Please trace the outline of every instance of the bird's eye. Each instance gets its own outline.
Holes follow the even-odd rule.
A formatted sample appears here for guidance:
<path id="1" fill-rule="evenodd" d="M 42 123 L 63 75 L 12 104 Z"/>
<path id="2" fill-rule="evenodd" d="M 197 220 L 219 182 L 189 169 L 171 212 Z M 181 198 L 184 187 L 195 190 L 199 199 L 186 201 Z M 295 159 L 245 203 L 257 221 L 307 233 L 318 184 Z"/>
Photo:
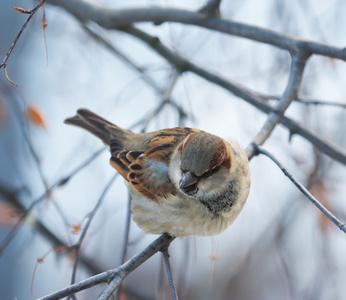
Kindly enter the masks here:
<path id="1" fill-rule="evenodd" d="M 217 168 L 210 169 L 204 173 L 202 174 L 201 178 L 205 178 L 209 177 L 219 170 L 220 167 L 215 167 Z"/>
<path id="2" fill-rule="evenodd" d="M 212 175 L 213 173 L 213 169 L 210 169 L 201 176 L 203 177 L 208 177 Z"/>

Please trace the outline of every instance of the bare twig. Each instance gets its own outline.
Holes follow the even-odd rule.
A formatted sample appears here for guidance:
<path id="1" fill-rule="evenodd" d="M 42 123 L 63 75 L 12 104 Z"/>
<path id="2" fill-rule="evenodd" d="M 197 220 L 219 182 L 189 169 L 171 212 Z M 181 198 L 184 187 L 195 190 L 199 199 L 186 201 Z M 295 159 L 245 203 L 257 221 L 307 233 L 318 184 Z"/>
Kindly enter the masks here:
<path id="1" fill-rule="evenodd" d="M 72 246 L 66 245 L 62 240 L 49 229 L 38 219 L 34 219 L 35 223 L 35 230 L 38 232 L 52 244 L 54 250 L 54 247 L 63 247 L 68 249 Z M 19 195 L 22 190 L 12 190 L 5 186 L 0 183 L 0 195 L 4 196 L 9 202 L 17 207 L 17 209 L 21 211 L 25 211 L 25 208 L 19 199 Z M 99 267 L 91 260 L 85 257 L 81 257 L 81 261 L 83 265 L 90 273 L 94 274 L 100 272 Z"/>
<path id="2" fill-rule="evenodd" d="M 265 123 L 251 144 L 246 148 L 247 153 L 249 160 L 254 154 L 255 150 L 250 146 L 255 144 L 262 145 L 267 140 L 278 123 L 279 123 L 283 116 L 285 111 L 291 103 L 296 97 L 299 89 L 303 74 L 306 62 L 309 56 L 302 56 L 298 54 L 294 54 L 292 58 L 292 62 L 291 66 L 290 75 L 286 89 L 283 95 L 280 100 L 274 108 L 274 111 L 270 113 Z"/>
<path id="3" fill-rule="evenodd" d="M 124 233 L 124 239 L 122 244 L 122 248 L 121 255 L 120 264 L 122 264 L 125 262 L 128 249 L 129 241 L 129 237 L 131 221 L 131 209 L 132 197 L 130 193 L 128 191 L 128 201 L 127 206 L 126 217 Z M 120 293 L 122 289 L 122 286 L 118 286 L 120 287 L 116 290 L 115 297 L 115 299 L 120 299 Z"/>
<path id="4" fill-rule="evenodd" d="M 344 109 L 346 109 L 346 103 L 342 103 L 334 101 L 321 100 L 311 99 L 306 99 L 304 98 L 298 97 L 293 101 L 296 103 L 307 105 L 326 106 L 332 106 Z M 281 97 L 276 95 L 272 95 L 258 94 L 263 98 L 269 100 L 276 100 L 274 101 L 280 100 Z"/>
<path id="5" fill-rule="evenodd" d="M 39 175 L 45 190 L 47 196 L 45 197 L 49 198 L 51 194 L 51 191 L 49 191 L 49 186 L 44 174 L 41 164 L 40 159 L 31 140 L 29 128 L 27 123 L 23 122 L 21 112 L 17 113 L 18 119 L 18 121 L 20 124 L 25 141 L 29 149 L 30 153 L 31 154 L 35 164 Z M 66 229 L 68 229 L 69 225 L 67 220 L 65 216 L 64 216 L 60 207 L 54 200 L 51 202 L 55 208 L 63 222 Z M 25 104 L 25 100 L 23 99 L 23 100 Z"/>
<path id="6" fill-rule="evenodd" d="M 74 246 L 75 252 L 73 267 L 73 269 L 71 277 L 71 284 L 74 284 L 75 282 L 77 269 L 80 258 L 80 250 L 84 239 L 86 235 L 92 221 L 103 201 L 107 192 L 117 177 L 119 173 L 115 173 L 112 177 L 111 179 L 104 189 L 101 195 L 94 208 L 90 213 L 88 216 L 88 220 L 82 231 L 78 241 Z"/>
<path id="7" fill-rule="evenodd" d="M 69 175 L 62 178 L 57 181 L 47 189 L 46 190 L 43 194 L 34 201 L 32 203 L 25 211 L 14 227 L 12 229 L 5 238 L 0 245 L 0 256 L 1 256 L 8 245 L 12 240 L 15 236 L 21 225 L 25 219 L 36 205 L 44 200 L 52 191 L 58 187 L 63 185 L 72 177 L 80 171 L 91 162 L 107 148 L 103 147 L 101 149 L 96 152 L 89 158 L 80 165 L 69 174 Z"/>
<path id="8" fill-rule="evenodd" d="M 26 10 L 21 8 L 13 7 L 16 11 L 21 12 L 19 13 L 29 14 L 29 16 L 23 25 L 16 37 L 14 41 L 11 45 L 8 51 L 3 59 L 1 64 L 0 65 L 0 70 L 3 66 L 4 68 L 6 78 L 14 85 L 19 86 L 11 80 L 8 75 L 7 70 L 7 62 L 11 54 L 19 39 L 21 35 L 24 31 L 31 19 L 39 8 L 43 5 L 46 0 L 41 0 L 34 8 L 30 10 Z"/>
<path id="9" fill-rule="evenodd" d="M 208 17 L 220 17 L 220 8 L 221 0 L 208 0 L 206 4 L 199 10 L 199 13 L 204 14 Z"/>
<path id="10" fill-rule="evenodd" d="M 46 18 L 45 9 L 43 5 L 42 8 L 43 16 L 41 22 L 41 23 L 43 39 L 45 49 L 46 59 L 46 63 L 48 67 L 48 51 L 46 39 L 45 33 L 45 29 L 46 29 L 48 24 Z"/>
<path id="11" fill-rule="evenodd" d="M 127 64 L 129 66 L 140 74 L 141 78 L 151 87 L 152 87 L 154 91 L 160 95 L 163 99 L 155 109 L 151 113 L 138 123 L 142 123 L 142 130 L 144 130 L 152 118 L 162 111 L 163 107 L 167 104 L 169 104 L 175 108 L 178 112 L 180 117 L 183 119 L 187 118 L 187 114 L 181 106 L 173 99 L 171 94 L 174 84 L 180 74 L 176 74 L 172 77 L 173 79 L 173 84 L 169 85 L 171 90 L 160 87 L 158 83 L 141 67 L 136 64 L 129 58 L 123 53 L 109 42 L 106 39 L 84 24 L 82 24 L 83 27 L 90 35 L 92 37 L 100 43 L 112 53 L 114 54 Z"/>
<path id="12" fill-rule="evenodd" d="M 331 46 L 321 43 L 303 40 L 294 36 L 277 32 L 272 30 L 223 19 L 217 17 L 207 18 L 204 15 L 197 12 L 180 9 L 170 8 L 148 7 L 128 9 L 113 9 L 107 8 L 81 0 L 46 0 L 51 4 L 59 6 L 64 8 L 80 20 L 88 20 L 93 21 L 105 28 L 112 29 L 117 29 L 141 22 L 153 22 L 157 24 L 164 22 L 175 22 L 183 24 L 195 25 L 220 32 L 245 38 L 262 43 L 268 44 L 279 48 L 288 50 L 292 53 L 303 51 L 307 53 L 322 55 L 340 59 L 346 61 L 346 49 Z"/>
<path id="13" fill-rule="evenodd" d="M 140 39 L 162 56 L 164 57 L 181 72 L 189 71 L 198 75 L 201 77 L 222 87 L 229 91 L 236 96 L 241 98 L 263 112 L 268 114 L 275 111 L 272 107 L 265 103 L 265 99 L 262 98 L 256 93 L 238 83 L 233 82 L 207 70 L 193 63 L 184 57 L 173 51 L 161 43 L 159 39 L 151 36 L 141 30 L 134 28 L 126 29 L 126 31 Z M 346 151 L 324 139 L 297 122 L 285 116 L 283 116 L 281 120 L 281 124 L 288 128 L 291 134 L 297 134 L 303 137 L 313 144 L 318 150 L 334 159 L 335 160 L 346 165 Z"/>
<path id="14" fill-rule="evenodd" d="M 147 127 L 152 120 L 160 113 L 167 104 L 172 104 L 171 93 L 172 95 L 173 90 L 178 78 L 181 74 L 177 72 L 175 72 L 171 77 L 169 82 L 167 86 L 166 92 L 162 95 L 162 99 L 161 101 L 155 109 L 147 116 L 146 116 L 142 126 L 142 132 L 145 132 L 147 129 Z M 179 112 L 179 106 L 177 105 L 176 107 Z"/>
<path id="15" fill-rule="evenodd" d="M 262 147 L 254 143 L 253 147 L 258 152 L 254 154 L 263 154 L 270 158 L 281 170 L 294 184 L 319 210 L 324 214 L 341 230 L 346 233 L 346 226 L 316 199 L 289 171 L 273 154 L 266 150 Z"/>
<path id="16" fill-rule="evenodd" d="M 166 248 L 162 251 L 163 255 L 165 264 L 167 273 L 168 275 L 170 286 L 172 292 L 172 296 L 174 300 L 178 300 L 178 297 L 176 289 L 174 283 L 171 268 L 169 257 L 170 257 L 168 250 L 168 248 Z"/>
<path id="17" fill-rule="evenodd" d="M 279 161 L 268 152 L 259 146 L 266 140 L 279 122 L 283 124 L 290 130 L 291 134 L 300 134 L 325 153 L 346 165 L 346 155 L 344 151 L 330 144 L 299 124 L 284 116 L 284 112 L 296 96 L 307 59 L 313 53 L 346 60 L 346 50 L 318 43 L 307 41 L 291 36 L 258 27 L 225 20 L 218 17 L 220 0 L 209 0 L 205 6 L 198 12 L 192 12 L 184 10 L 164 8 L 109 10 L 80 0 L 48 0 L 49 2 L 64 7 L 76 16 L 82 22 L 90 20 L 95 22 L 106 28 L 120 29 L 142 40 L 158 53 L 169 61 L 177 70 L 179 74 L 188 71 L 192 72 L 228 90 L 237 96 L 242 98 L 269 115 L 265 124 L 248 149 L 249 158 L 261 152 L 271 158 L 300 190 L 341 229 L 345 232 L 345 226 L 308 192 Z M 194 64 L 162 44 L 159 39 L 151 36 L 131 26 L 135 22 L 152 22 L 159 24 L 163 22 L 176 22 L 198 26 L 272 45 L 279 48 L 287 50 L 291 53 L 293 59 L 289 81 L 286 90 L 277 106 L 273 108 L 265 103 L 259 94 L 210 72 Z M 173 239 L 166 235 L 162 235 L 147 248 L 118 268 L 105 272 L 46 297 L 41 299 L 59 299 L 66 296 L 102 282 L 107 282 L 108 286 L 99 299 L 108 299 L 129 273 L 158 251 L 163 251 L 167 269 L 170 270 L 167 247 Z M 170 91 L 153 113 L 153 117 L 157 115 L 167 103 L 170 103 Z M 76 247 L 78 251 L 87 231 L 88 223 Z M 169 270 L 168 274 L 174 298 L 177 298 L 171 275 Z M 75 263 L 72 283 L 73 283 L 79 254 L 76 254 Z M 142 69 L 133 65 L 138 72 L 144 74 Z M 103 42 L 106 47 L 112 49 L 112 45 Z M 7 77 L 6 61 L 3 65 Z M 151 85 L 155 88 L 156 83 L 151 81 Z M 127 63 L 131 63 L 128 59 Z"/>
<path id="18" fill-rule="evenodd" d="M 131 221 L 131 208 L 132 198 L 130 193 L 128 193 L 128 201 L 126 219 L 125 228 L 124 233 L 125 231 L 123 246 L 121 257 L 121 264 L 123 264 L 125 262 L 127 251 L 129 240 L 129 236 Z"/>
<path id="19" fill-rule="evenodd" d="M 160 251 L 168 247 L 174 238 L 166 234 L 163 234 L 149 245 L 142 251 L 133 257 L 125 263 L 118 268 L 112 269 L 91 277 L 78 283 L 72 285 L 59 291 L 53 293 L 37 300 L 54 300 L 63 298 L 73 293 L 76 293 L 83 290 L 99 284 L 106 282 L 110 282 L 107 288 L 104 292 L 99 299 L 107 299 L 114 291 L 125 277 L 143 263 L 155 254 Z"/>
<path id="20" fill-rule="evenodd" d="M 121 29 L 140 39 L 162 56 L 166 58 L 180 72 L 190 71 L 226 89 L 238 97 L 243 99 L 267 114 L 274 111 L 272 107 L 265 103 L 265 99 L 255 92 L 239 84 L 235 83 L 198 66 L 163 45 L 158 38 L 151 36 L 143 31 L 130 27 L 126 27 Z M 310 53 L 325 55 L 346 60 L 346 50 L 312 42 L 303 41 L 294 37 L 253 26 L 218 19 L 217 21 L 222 23 L 226 27 L 227 23 L 232 30 L 228 33 L 241 36 L 258 41 L 271 44 L 280 48 L 286 49 L 290 51 L 294 54 L 300 51 L 306 55 Z M 138 9 L 124 10 L 111 10 L 101 8 L 80 0 L 72 0 L 68 1 L 64 0 L 48 0 L 49 3 L 63 7 L 77 18 L 81 20 L 92 20 L 106 28 L 118 28 L 119 24 L 125 25 L 129 25 L 134 22 L 139 21 L 138 16 L 143 10 Z M 343 149 L 332 144 L 303 126 L 287 117 L 283 116 L 281 123 L 289 129 L 291 134 L 296 134 L 300 135 L 309 141 L 320 151 L 337 161 L 346 165 L 346 153 Z M 156 18 L 156 15 L 161 9 L 144 9 L 143 13 L 148 18 Z M 180 10 L 171 9 L 162 9 L 173 14 L 176 19 L 175 21 L 184 23 L 177 14 Z M 183 19 L 196 13 L 188 11 L 182 11 L 188 14 L 180 17 Z M 205 22 L 214 22 L 215 18 L 202 21 Z M 167 15 L 163 15 L 167 21 L 172 21 Z M 212 29 L 223 31 L 215 27 Z M 125 11 L 125 16 L 118 13 L 123 13 Z M 148 12 L 152 10 L 152 15 Z"/>
<path id="21" fill-rule="evenodd" d="M 162 88 L 156 83 L 154 79 L 151 78 L 143 68 L 139 66 L 123 53 L 103 37 L 94 30 L 83 23 L 82 22 L 82 26 L 85 31 L 94 39 L 102 45 L 108 50 L 112 53 L 118 57 L 132 69 L 138 72 L 143 80 L 157 92 L 161 94 L 165 93 L 164 92 Z"/>

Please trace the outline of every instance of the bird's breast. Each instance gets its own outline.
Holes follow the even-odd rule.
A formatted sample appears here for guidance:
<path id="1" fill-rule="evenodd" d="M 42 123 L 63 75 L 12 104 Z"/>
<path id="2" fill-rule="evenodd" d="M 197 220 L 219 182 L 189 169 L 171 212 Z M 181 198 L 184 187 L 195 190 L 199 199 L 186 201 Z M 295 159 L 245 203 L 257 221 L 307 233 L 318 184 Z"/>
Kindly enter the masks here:
<path id="1" fill-rule="evenodd" d="M 216 215 L 206 208 L 206 206 L 196 199 L 179 194 L 175 195 L 170 195 L 157 202 L 147 199 L 130 187 L 130 192 L 133 198 L 131 208 L 134 220 L 139 227 L 148 233 L 157 234 L 168 233 L 176 237 L 183 237 L 193 235 L 206 236 L 215 235 L 226 229 L 233 221 L 242 209 L 235 204 L 231 211 L 224 214 Z"/>

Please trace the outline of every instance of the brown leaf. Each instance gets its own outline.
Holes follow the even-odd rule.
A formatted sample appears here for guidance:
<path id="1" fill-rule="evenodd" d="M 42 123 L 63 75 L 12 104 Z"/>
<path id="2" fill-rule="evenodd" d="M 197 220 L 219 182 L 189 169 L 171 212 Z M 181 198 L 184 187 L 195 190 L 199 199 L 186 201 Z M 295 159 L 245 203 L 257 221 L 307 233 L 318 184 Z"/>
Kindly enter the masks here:
<path id="1" fill-rule="evenodd" d="M 46 128 L 46 124 L 44 116 L 41 110 L 38 106 L 34 104 L 30 104 L 27 109 L 26 116 L 29 122 L 31 122 L 36 125 L 45 129 Z"/>
<path id="2" fill-rule="evenodd" d="M 53 248 L 53 251 L 57 253 L 62 253 L 66 251 L 67 251 L 68 247 L 64 246 L 57 246 Z"/>
<path id="3" fill-rule="evenodd" d="M 15 225 L 19 217 L 19 214 L 17 208 L 12 204 L 5 202 L 0 202 L 0 226 L 9 227 Z"/>
<path id="4" fill-rule="evenodd" d="M 5 63 L 3 66 L 6 78 L 10 83 L 17 87 L 19 85 L 17 84 L 11 80 L 8 74 L 7 70 L 7 66 Z"/>
<path id="5" fill-rule="evenodd" d="M 209 258 L 212 262 L 215 262 L 219 260 L 219 255 L 215 253 L 212 253 Z"/>
<path id="6" fill-rule="evenodd" d="M 49 23 L 45 20 L 47 19 L 42 19 L 41 22 L 42 26 L 41 24 L 42 28 L 46 29 L 44 28 L 47 28 L 48 24 Z"/>
<path id="7" fill-rule="evenodd" d="M 15 6 L 11 7 L 18 12 L 21 13 L 26 14 L 30 14 L 32 13 L 31 10 L 27 10 L 23 8 L 19 7 L 13 7 Z"/>
<path id="8" fill-rule="evenodd" d="M 45 258 L 43 257 L 39 258 L 37 258 L 37 263 L 41 264 L 44 263 Z"/>
<path id="9" fill-rule="evenodd" d="M 81 226 L 79 225 L 72 225 L 71 232 L 71 233 L 75 235 L 79 233 L 81 230 Z"/>

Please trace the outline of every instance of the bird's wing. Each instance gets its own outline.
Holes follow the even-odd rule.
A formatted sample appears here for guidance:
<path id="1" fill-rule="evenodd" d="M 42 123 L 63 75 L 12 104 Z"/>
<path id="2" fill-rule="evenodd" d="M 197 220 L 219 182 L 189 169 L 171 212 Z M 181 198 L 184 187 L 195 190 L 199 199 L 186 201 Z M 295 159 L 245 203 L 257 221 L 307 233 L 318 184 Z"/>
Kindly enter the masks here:
<path id="1" fill-rule="evenodd" d="M 144 151 L 126 150 L 116 139 L 110 140 L 111 155 L 110 164 L 119 172 L 121 176 L 125 178 L 134 189 L 147 198 L 157 202 L 160 197 L 164 197 L 170 194 L 177 194 L 176 188 L 171 181 L 169 177 L 169 168 L 171 156 L 174 150 L 182 140 L 192 132 L 198 132 L 198 129 L 184 128 L 173 128 L 158 131 L 149 141 Z"/>

